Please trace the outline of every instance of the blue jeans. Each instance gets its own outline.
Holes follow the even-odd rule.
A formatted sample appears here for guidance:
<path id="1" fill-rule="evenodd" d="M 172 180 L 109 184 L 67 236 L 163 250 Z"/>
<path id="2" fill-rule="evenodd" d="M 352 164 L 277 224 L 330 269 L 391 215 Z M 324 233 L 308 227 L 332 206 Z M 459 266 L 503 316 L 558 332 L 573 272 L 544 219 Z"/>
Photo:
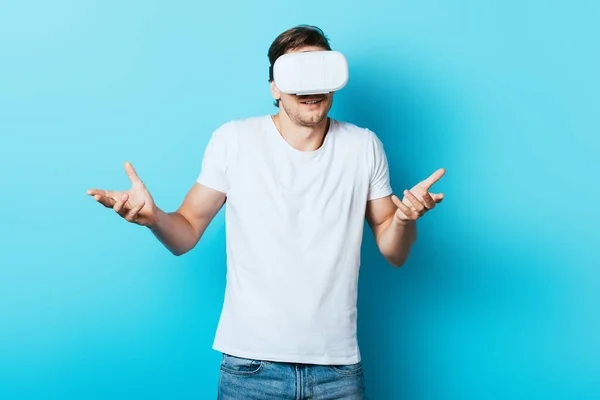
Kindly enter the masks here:
<path id="1" fill-rule="evenodd" d="M 361 362 L 350 365 L 321 365 L 277 362 L 260 360 L 255 360 L 223 354 L 218 391 L 218 400 L 235 400 L 239 399 L 258 400 L 266 400 L 270 399 L 285 400 L 363 400 L 365 388 L 363 371 Z"/>

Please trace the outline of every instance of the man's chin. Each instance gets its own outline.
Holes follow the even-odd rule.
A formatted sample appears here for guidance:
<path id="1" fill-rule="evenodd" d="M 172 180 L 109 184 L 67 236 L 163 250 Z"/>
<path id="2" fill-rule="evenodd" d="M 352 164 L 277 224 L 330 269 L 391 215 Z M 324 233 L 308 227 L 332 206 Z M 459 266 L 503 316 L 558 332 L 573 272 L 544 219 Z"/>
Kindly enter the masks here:
<path id="1" fill-rule="evenodd" d="M 322 114 L 318 115 L 304 115 L 299 116 L 298 121 L 299 124 L 305 127 L 314 127 L 319 125 L 327 116 L 326 114 Z"/>
<path id="2" fill-rule="evenodd" d="M 306 127 L 314 127 L 319 125 L 323 120 L 327 118 L 328 109 L 324 109 L 302 110 L 302 107 L 298 107 L 292 112 L 288 112 L 288 110 L 283 103 L 282 106 L 288 116 L 296 125 Z"/>

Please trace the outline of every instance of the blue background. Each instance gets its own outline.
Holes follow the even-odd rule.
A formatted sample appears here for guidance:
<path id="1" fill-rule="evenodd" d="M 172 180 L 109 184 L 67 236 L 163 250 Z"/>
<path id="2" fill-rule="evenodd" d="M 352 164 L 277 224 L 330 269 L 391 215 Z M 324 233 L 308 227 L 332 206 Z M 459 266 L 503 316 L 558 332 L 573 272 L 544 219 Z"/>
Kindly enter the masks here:
<path id="1" fill-rule="evenodd" d="M 128 189 L 123 163 L 130 160 L 162 209 L 173 212 L 196 179 L 205 147 L 213 130 L 230 119 L 275 112 L 269 93 L 267 49 L 281 31 L 301 23 L 319 25 L 350 62 L 350 82 L 336 96 L 332 116 L 374 129 L 386 146 L 394 189 L 398 194 L 443 166 L 448 173 L 433 189 L 446 195 L 444 202 L 419 222 L 419 238 L 405 267 L 397 270 L 386 264 L 366 230 L 359 290 L 359 335 L 368 390 L 371 399 L 591 399 L 600 397 L 600 279 L 598 185 L 600 33 L 597 1 L 368 1 L 236 2 L 150 1 L 55 1 L 0 2 L 0 399 L 215 399 L 221 354 L 210 349 L 222 304 L 225 281 L 224 211 L 220 212 L 194 251 L 174 258 L 145 228 L 129 224 L 85 195 L 88 188 Z"/>

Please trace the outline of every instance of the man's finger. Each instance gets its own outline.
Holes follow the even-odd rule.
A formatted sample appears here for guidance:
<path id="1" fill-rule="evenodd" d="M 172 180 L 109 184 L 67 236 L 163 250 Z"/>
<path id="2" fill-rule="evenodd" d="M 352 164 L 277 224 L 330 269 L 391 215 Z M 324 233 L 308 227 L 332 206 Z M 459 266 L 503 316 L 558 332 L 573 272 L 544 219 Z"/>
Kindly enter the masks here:
<path id="1" fill-rule="evenodd" d="M 106 207 L 111 208 L 114 206 L 115 202 L 113 198 L 111 197 L 104 196 L 98 195 L 94 195 L 94 199 L 98 202 Z"/>
<path id="2" fill-rule="evenodd" d="M 418 215 L 413 209 L 408 207 L 400 201 L 398 200 L 399 207 L 396 211 L 394 217 L 403 222 L 401 224 L 407 224 L 415 221 L 418 219 Z"/>
<path id="3" fill-rule="evenodd" d="M 97 195 L 109 197 L 112 197 L 113 193 L 113 192 L 105 190 L 97 189 L 89 189 L 87 192 L 87 194 L 93 196 Z"/>
<path id="4" fill-rule="evenodd" d="M 131 163 L 129 162 L 125 162 L 124 168 L 132 184 L 138 183 L 142 183 Z"/>
<path id="5" fill-rule="evenodd" d="M 431 196 L 436 203 L 440 203 L 443 199 L 444 198 L 444 194 L 442 193 L 438 194 L 431 194 Z"/>
<path id="6" fill-rule="evenodd" d="M 425 207 L 413 193 L 408 190 L 404 190 L 404 194 L 408 199 L 413 206 L 416 211 L 420 213 L 421 212 L 425 209 Z"/>
<path id="7" fill-rule="evenodd" d="M 434 208 L 436 203 L 429 192 L 425 192 L 423 195 L 423 201 L 425 205 L 426 208 L 430 209 Z"/>
<path id="8" fill-rule="evenodd" d="M 396 206 L 396 207 L 400 208 L 402 204 L 403 205 L 404 205 L 400 199 L 395 195 L 392 195 L 391 198 L 393 202 Z"/>
<path id="9" fill-rule="evenodd" d="M 414 211 L 414 210 L 403 203 L 397 196 L 393 195 L 392 200 L 397 207 L 407 216 L 413 215 Z"/>
<path id="10" fill-rule="evenodd" d="M 125 215 L 125 219 L 130 222 L 134 220 L 137 215 L 143 207 L 146 201 L 142 200 L 135 206 Z"/>
<path id="11" fill-rule="evenodd" d="M 113 207 L 114 211 L 120 214 L 121 214 L 123 206 L 127 201 L 128 197 L 128 195 L 129 194 L 125 193 L 123 194 L 122 194 L 117 197 L 115 205 Z"/>
<path id="12" fill-rule="evenodd" d="M 435 183 L 444 175 L 446 171 L 444 168 L 441 168 L 436 171 L 430 176 L 422 182 L 422 184 L 426 189 L 427 190 Z"/>
<path id="13" fill-rule="evenodd" d="M 401 209 L 397 209 L 395 215 L 395 217 L 405 221 L 408 221 L 412 219 L 404 213 Z"/>

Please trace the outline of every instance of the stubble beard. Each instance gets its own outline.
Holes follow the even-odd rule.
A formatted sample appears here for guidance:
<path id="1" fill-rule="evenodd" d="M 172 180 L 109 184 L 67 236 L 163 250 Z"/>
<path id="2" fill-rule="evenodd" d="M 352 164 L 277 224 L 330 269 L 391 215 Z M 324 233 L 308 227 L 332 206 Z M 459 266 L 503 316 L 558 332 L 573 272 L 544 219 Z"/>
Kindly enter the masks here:
<path id="1" fill-rule="evenodd" d="M 328 109 L 324 109 L 321 113 L 317 114 L 313 114 L 305 115 L 298 111 L 301 106 L 298 106 L 295 110 L 287 108 L 284 103 L 280 101 L 280 104 L 283 108 L 290 119 L 293 123 L 299 126 L 306 127 L 311 127 L 315 126 L 319 124 L 327 117 Z"/>

